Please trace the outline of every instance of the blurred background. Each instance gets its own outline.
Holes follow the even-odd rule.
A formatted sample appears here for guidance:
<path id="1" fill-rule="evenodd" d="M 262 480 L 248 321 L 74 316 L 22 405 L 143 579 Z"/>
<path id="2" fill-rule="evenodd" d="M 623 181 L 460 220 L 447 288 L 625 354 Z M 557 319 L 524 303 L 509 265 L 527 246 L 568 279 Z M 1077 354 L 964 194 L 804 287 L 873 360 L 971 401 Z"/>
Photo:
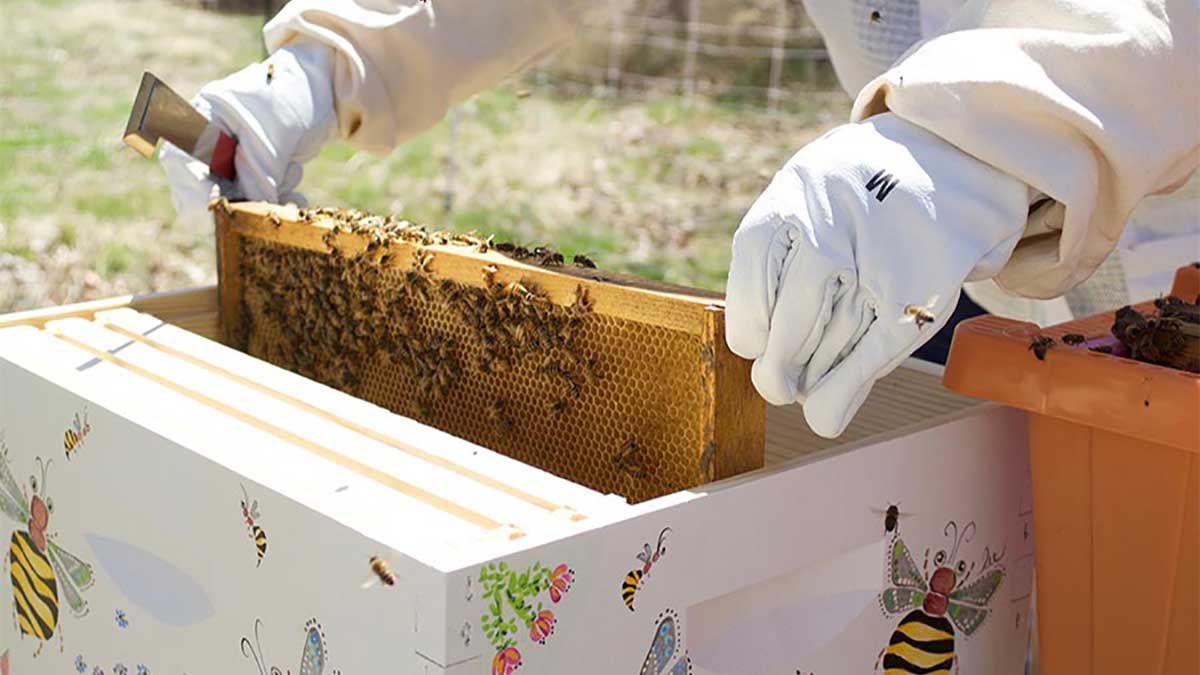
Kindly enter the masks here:
<path id="1" fill-rule="evenodd" d="M 485 232 L 528 244 L 550 244 L 567 254 L 586 253 L 604 267 L 709 289 L 723 289 L 731 235 L 744 211 L 787 157 L 812 138 L 848 118 L 850 99 L 839 89 L 820 39 L 797 0 L 635 0 L 596 17 L 571 47 L 535 69 L 462 105 L 436 127 L 382 159 L 338 143 L 308 165 L 301 188 L 312 204 L 394 213 L 434 227 Z M 114 295 L 214 283 L 215 263 L 211 232 L 176 225 L 166 182 L 159 166 L 123 146 L 120 139 L 142 70 L 152 70 L 188 99 L 204 84 L 263 57 L 261 24 L 281 6 L 280 0 L 1 0 L 0 21 L 8 30 L 0 48 L 0 313 Z"/>

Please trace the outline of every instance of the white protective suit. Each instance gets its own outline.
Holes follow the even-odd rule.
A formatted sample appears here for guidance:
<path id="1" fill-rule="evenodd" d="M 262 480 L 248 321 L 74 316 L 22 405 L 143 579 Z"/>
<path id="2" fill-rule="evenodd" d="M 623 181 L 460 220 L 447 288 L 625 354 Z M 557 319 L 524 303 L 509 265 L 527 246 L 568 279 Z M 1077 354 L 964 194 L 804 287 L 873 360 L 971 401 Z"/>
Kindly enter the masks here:
<path id="1" fill-rule="evenodd" d="M 1028 298 L 1056 298 L 1089 278 L 1118 244 L 1132 211 L 1146 196 L 1169 192 L 1185 183 L 1200 161 L 1200 88 L 1196 77 L 1200 56 L 1200 4 L 1192 0 L 808 0 L 807 9 L 824 36 L 837 73 L 848 91 L 858 91 L 851 118 L 857 121 L 889 110 L 1052 198 L 1029 217 L 1022 240 L 994 283 Z M 535 63 L 571 38 L 583 11 L 596 5 L 572 0 L 434 0 L 407 5 L 383 0 L 293 0 L 264 30 L 270 52 L 295 41 L 317 41 L 334 49 L 333 87 L 339 135 L 361 149 L 383 154 L 437 122 L 453 105 Z M 1119 269 L 1103 275 L 1109 283 L 1149 293 L 1177 263 L 1200 257 L 1200 215 L 1186 205 L 1163 218 L 1138 220 L 1124 240 L 1135 250 L 1150 251 L 1127 261 L 1125 267 L 1158 275 L 1155 283 L 1131 283 Z M 1069 317 L 1063 305 L 1038 305 L 978 284 L 968 290 L 989 309 L 1045 322 Z"/>
<path id="2" fill-rule="evenodd" d="M 1154 253 L 1132 267 L 1111 256 L 1133 208 L 1148 195 L 1171 191 L 1187 180 L 1200 159 L 1200 109 L 1194 79 L 1200 48 L 1198 0 L 932 0 L 847 0 L 809 3 L 809 11 L 825 35 L 842 82 L 859 91 L 850 122 L 797 151 L 750 208 L 735 234 L 727 291 L 727 343 L 732 351 L 755 362 L 751 377 L 760 394 L 772 404 L 803 403 L 806 420 L 818 435 L 839 436 L 876 382 L 947 324 L 964 282 L 995 280 L 974 292 L 991 310 L 1046 321 L 1069 317 L 1015 306 L 999 286 L 1028 298 L 1053 298 L 1068 292 L 1069 309 L 1096 311 L 1128 300 L 1124 266 L 1168 276 L 1175 263 L 1197 258 L 1196 217 L 1170 218 L 1128 238 Z M 278 202 L 295 196 L 304 163 L 334 134 L 381 154 L 435 123 L 452 105 L 539 60 L 571 37 L 585 7 L 576 0 L 422 0 L 411 6 L 380 0 L 295 0 L 264 29 L 272 57 L 204 87 L 194 105 L 241 141 L 234 160 L 239 176 L 229 193 Z M 205 200 L 215 188 L 200 164 L 167 147 L 162 156 L 178 208 Z M 1099 270 L 1098 280 L 1071 291 Z"/>

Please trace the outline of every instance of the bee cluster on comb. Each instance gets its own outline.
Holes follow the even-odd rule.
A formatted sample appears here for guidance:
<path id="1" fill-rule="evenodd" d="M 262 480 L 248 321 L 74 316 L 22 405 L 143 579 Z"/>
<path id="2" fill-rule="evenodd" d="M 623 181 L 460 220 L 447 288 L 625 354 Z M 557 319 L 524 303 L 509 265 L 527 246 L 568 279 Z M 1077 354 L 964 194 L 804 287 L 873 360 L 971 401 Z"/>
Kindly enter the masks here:
<path id="1" fill-rule="evenodd" d="M 217 216 L 221 274 L 222 321 L 226 341 L 258 357 L 584 485 L 639 501 L 762 466 L 763 409 L 749 382 L 749 365 L 725 349 L 720 301 L 688 290 L 644 283 L 597 270 L 592 261 L 580 256 L 565 265 L 563 255 L 546 247 L 526 248 L 475 235 L 430 231 L 400 219 L 334 209 L 296 209 L 218 202 L 213 205 Z"/>

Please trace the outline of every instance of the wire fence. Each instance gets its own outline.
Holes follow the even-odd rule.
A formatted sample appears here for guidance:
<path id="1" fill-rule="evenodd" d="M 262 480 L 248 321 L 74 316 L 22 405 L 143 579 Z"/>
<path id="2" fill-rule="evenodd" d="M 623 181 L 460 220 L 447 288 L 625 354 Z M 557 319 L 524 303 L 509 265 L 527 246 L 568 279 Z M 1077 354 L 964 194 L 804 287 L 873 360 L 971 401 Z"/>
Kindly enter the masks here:
<path id="1" fill-rule="evenodd" d="M 820 36 L 797 0 L 766 0 L 736 4 L 698 0 L 674 0 L 670 2 L 611 2 L 607 16 L 602 12 L 587 18 L 573 47 L 534 70 L 534 82 L 581 94 L 636 98 L 666 95 L 709 98 L 776 111 L 782 107 L 789 93 L 829 89 L 837 86 Z"/>
<path id="2" fill-rule="evenodd" d="M 524 82 L 540 90 L 572 96 L 592 96 L 618 100 L 645 100 L 677 95 L 687 101 L 701 99 L 772 113 L 788 110 L 789 104 L 806 102 L 816 96 L 828 96 L 838 85 L 819 33 L 805 14 L 800 0 L 607 0 L 608 9 L 589 13 L 572 45 L 523 76 Z M 449 140 L 444 168 L 444 210 L 448 221 L 455 210 L 455 177 L 460 168 L 455 151 L 463 116 L 457 108 L 448 114 Z M 203 6 L 220 11 L 260 12 L 270 18 L 287 0 L 198 0 Z"/>

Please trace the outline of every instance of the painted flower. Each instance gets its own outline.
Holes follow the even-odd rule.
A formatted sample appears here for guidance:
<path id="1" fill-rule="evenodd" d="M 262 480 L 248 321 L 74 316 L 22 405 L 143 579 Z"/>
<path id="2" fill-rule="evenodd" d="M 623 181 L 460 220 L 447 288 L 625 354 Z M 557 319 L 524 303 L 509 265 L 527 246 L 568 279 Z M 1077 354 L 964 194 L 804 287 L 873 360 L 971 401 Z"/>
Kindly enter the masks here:
<path id="1" fill-rule="evenodd" d="M 149 671 L 148 667 L 143 664 L 138 664 L 137 666 L 136 675 L 149 675 L 150 671 Z"/>
<path id="2" fill-rule="evenodd" d="M 493 659 L 492 670 L 492 675 L 510 675 L 518 669 L 522 662 L 520 653 L 514 646 L 509 646 L 498 652 Z"/>
<path id="3" fill-rule="evenodd" d="M 126 666 L 122 663 L 118 663 L 113 666 L 113 675 L 128 675 L 128 670 Z"/>
<path id="4" fill-rule="evenodd" d="M 573 582 L 574 572 L 565 564 L 560 564 L 551 572 L 549 593 L 552 601 L 557 604 L 570 588 Z"/>
<path id="5" fill-rule="evenodd" d="M 92 675 L 104 675 L 104 671 L 98 666 L 97 666 L 93 668 Z"/>
<path id="6" fill-rule="evenodd" d="M 546 640 L 553 632 L 556 620 L 552 611 L 548 610 L 544 610 L 539 612 L 532 622 L 530 628 L 530 639 L 539 643 L 544 644 Z"/>
<path id="7" fill-rule="evenodd" d="M 119 628 L 124 629 L 129 626 L 129 622 L 126 615 L 124 611 L 120 609 L 115 609 L 115 619 L 116 623 Z"/>
<path id="8" fill-rule="evenodd" d="M 78 654 L 74 662 L 74 666 L 77 673 L 85 673 L 87 669 L 87 665 L 82 656 Z"/>

